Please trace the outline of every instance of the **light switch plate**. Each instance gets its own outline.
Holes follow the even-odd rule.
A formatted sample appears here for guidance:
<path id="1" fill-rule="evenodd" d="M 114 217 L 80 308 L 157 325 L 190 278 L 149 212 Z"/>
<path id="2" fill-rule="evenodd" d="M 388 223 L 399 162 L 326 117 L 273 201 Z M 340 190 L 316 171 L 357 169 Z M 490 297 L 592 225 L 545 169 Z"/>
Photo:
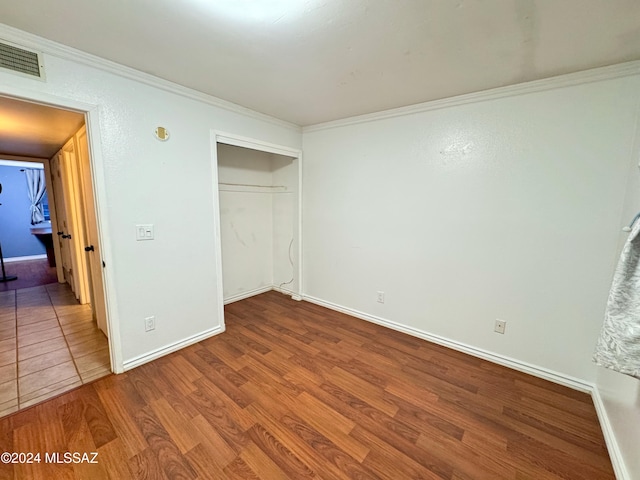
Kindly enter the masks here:
<path id="1" fill-rule="evenodd" d="M 136 241 L 150 240 L 154 240 L 154 224 L 136 224 Z"/>

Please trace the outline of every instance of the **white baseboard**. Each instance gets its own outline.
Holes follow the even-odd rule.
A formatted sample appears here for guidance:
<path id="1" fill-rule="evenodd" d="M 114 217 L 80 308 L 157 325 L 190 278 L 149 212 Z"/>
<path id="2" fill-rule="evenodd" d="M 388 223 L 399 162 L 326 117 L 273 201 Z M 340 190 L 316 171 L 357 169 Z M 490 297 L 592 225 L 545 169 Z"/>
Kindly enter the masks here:
<path id="1" fill-rule="evenodd" d="M 35 260 L 46 259 L 48 255 L 44 254 L 40 254 L 38 255 L 22 256 L 16 257 L 12 257 L 4 258 L 4 262 L 7 263 L 24 261 Z"/>
<path id="2" fill-rule="evenodd" d="M 307 295 L 303 295 L 303 299 L 312 303 L 374 323 L 398 331 L 477 357 L 504 366 L 583 392 L 590 393 L 593 389 L 593 384 L 577 378 L 573 377 L 509 357 L 475 347 L 450 339 L 411 327 L 345 307 Z"/>
<path id="3" fill-rule="evenodd" d="M 410 327 L 385 319 L 306 295 L 302 295 L 304 300 L 367 321 L 429 341 L 473 356 L 565 386 L 591 395 L 603 433 L 612 464 L 617 480 L 632 480 L 627 472 L 624 461 L 598 389 L 595 384 L 532 364 L 481 349 L 453 340 Z"/>
<path id="4" fill-rule="evenodd" d="M 225 327 L 221 326 L 210 329 L 198 334 L 160 348 L 151 351 L 123 362 L 123 371 L 129 370 L 162 357 L 169 354 L 205 339 L 221 333 L 225 331 Z M 280 291 L 281 293 L 290 294 L 290 293 L 274 286 L 268 286 L 256 289 L 230 297 L 224 300 L 224 305 L 234 302 L 273 290 Z"/>
<path id="5" fill-rule="evenodd" d="M 259 288 L 244 292 L 228 297 L 223 300 L 225 305 L 239 301 L 250 297 L 264 293 L 270 291 L 274 289 L 274 287 L 270 285 L 270 286 L 261 287 Z"/>
<path id="6" fill-rule="evenodd" d="M 614 471 L 617 480 L 632 480 L 626 468 L 622 454 L 617 441 L 605 407 L 597 385 L 594 385 L 591 394 L 599 421 L 605 440 L 610 458 Z"/>
<path id="7" fill-rule="evenodd" d="M 237 301 L 272 290 L 291 296 L 295 300 L 302 300 L 395 330 L 501 365 L 583 392 L 589 393 L 592 397 L 599 421 L 617 480 L 631 480 L 625 466 L 623 458 L 597 386 L 594 384 L 535 365 L 481 349 L 472 346 L 375 316 L 306 295 L 301 296 L 294 292 L 275 286 L 269 286 L 243 293 L 226 299 L 225 304 Z M 126 371 L 223 332 L 226 327 L 220 326 L 128 360 L 123 363 L 123 369 Z"/>
<path id="8" fill-rule="evenodd" d="M 123 371 L 127 371 L 134 368 L 157 359 L 181 349 L 218 334 L 224 332 L 225 328 L 224 326 L 219 326 L 200 333 L 157 349 L 151 351 L 123 362 Z"/>
<path id="9" fill-rule="evenodd" d="M 292 300 L 301 301 L 303 297 L 296 292 L 291 290 L 274 285 L 271 285 L 252 290 L 235 295 L 224 299 L 224 303 L 225 305 L 258 295 L 270 291 L 276 291 L 285 295 L 291 296 Z"/>
<path id="10" fill-rule="evenodd" d="M 273 290 L 278 292 L 282 294 L 290 296 L 293 300 L 297 301 L 301 301 L 303 299 L 301 295 L 295 291 L 277 286 L 274 285 L 272 288 Z"/>

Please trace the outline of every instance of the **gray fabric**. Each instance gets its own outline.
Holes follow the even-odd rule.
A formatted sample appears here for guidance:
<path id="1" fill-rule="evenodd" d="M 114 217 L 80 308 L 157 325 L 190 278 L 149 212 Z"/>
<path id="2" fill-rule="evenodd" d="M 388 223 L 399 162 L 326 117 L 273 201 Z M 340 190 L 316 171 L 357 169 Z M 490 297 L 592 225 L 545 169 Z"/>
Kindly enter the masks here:
<path id="1" fill-rule="evenodd" d="M 624 246 L 614 277 L 607 304 L 604 322 L 593 359 L 597 364 L 631 376 L 640 379 L 640 230 L 640 220 L 634 226 Z"/>
<path id="2" fill-rule="evenodd" d="M 46 191 L 44 173 L 43 169 L 25 169 L 28 191 L 28 195 L 31 202 L 31 224 L 34 225 L 43 222 L 45 219 L 42 201 Z"/>

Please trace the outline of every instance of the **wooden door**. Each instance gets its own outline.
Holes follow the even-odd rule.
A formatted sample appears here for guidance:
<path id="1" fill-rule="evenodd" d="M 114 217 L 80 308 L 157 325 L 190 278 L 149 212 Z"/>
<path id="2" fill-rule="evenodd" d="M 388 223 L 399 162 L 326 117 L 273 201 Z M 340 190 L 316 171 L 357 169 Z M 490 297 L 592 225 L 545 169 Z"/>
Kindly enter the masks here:
<path id="1" fill-rule="evenodd" d="M 96 210 L 93 189 L 89 151 L 86 130 L 84 126 L 77 134 L 77 150 L 78 170 L 85 216 L 85 246 L 93 249 L 86 252 L 87 264 L 89 272 L 92 312 L 99 328 L 108 338 L 108 331 L 105 302 L 104 287 L 102 273 L 102 259 L 99 242 Z"/>
<path id="2" fill-rule="evenodd" d="M 58 218 L 56 210 L 56 201 L 54 185 L 54 174 L 52 165 L 55 159 L 51 158 L 48 162 L 44 162 L 44 167 L 46 182 L 46 188 L 49 201 L 50 218 L 53 237 L 53 244 L 57 278 L 59 283 L 65 283 L 64 271 L 62 267 L 62 253 L 60 249 L 60 242 L 57 235 L 57 232 L 61 231 L 62 225 L 59 226 L 58 222 Z"/>
<path id="3" fill-rule="evenodd" d="M 50 160 L 52 183 L 53 183 L 55 211 L 56 215 L 57 230 L 53 232 L 54 237 L 54 241 L 58 243 L 60 252 L 60 260 L 62 268 L 63 280 L 68 283 L 75 295 L 76 286 L 74 279 L 74 273 L 71 260 L 70 245 L 66 236 L 69 235 L 69 228 L 67 218 L 67 211 L 65 201 L 64 189 L 62 180 L 61 165 L 62 151 L 60 151 Z"/>
<path id="4" fill-rule="evenodd" d="M 71 138 L 62 149 L 62 154 L 60 158 L 60 170 L 68 233 L 64 236 L 67 243 L 71 260 L 73 285 L 72 289 L 81 304 L 86 304 L 90 302 L 87 268 L 84 247 L 85 236 L 84 213 L 80 192 L 79 177 L 78 178 L 75 138 Z"/>

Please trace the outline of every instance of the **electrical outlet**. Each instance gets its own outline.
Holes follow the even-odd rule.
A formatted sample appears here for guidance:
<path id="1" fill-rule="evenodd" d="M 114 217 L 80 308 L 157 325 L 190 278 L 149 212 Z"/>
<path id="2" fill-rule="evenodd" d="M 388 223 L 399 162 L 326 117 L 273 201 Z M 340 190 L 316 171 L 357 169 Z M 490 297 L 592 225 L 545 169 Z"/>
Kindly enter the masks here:
<path id="1" fill-rule="evenodd" d="M 155 316 L 145 317 L 145 331 L 147 332 L 155 329 Z"/>
<path id="2" fill-rule="evenodd" d="M 498 319 L 496 319 L 494 329 L 494 331 L 498 333 L 503 334 L 505 333 L 506 323 L 506 321 Z"/>
<path id="3" fill-rule="evenodd" d="M 384 303 L 385 299 L 384 300 L 384 295 L 385 295 L 383 291 L 378 291 L 377 294 L 377 302 L 380 303 Z"/>

